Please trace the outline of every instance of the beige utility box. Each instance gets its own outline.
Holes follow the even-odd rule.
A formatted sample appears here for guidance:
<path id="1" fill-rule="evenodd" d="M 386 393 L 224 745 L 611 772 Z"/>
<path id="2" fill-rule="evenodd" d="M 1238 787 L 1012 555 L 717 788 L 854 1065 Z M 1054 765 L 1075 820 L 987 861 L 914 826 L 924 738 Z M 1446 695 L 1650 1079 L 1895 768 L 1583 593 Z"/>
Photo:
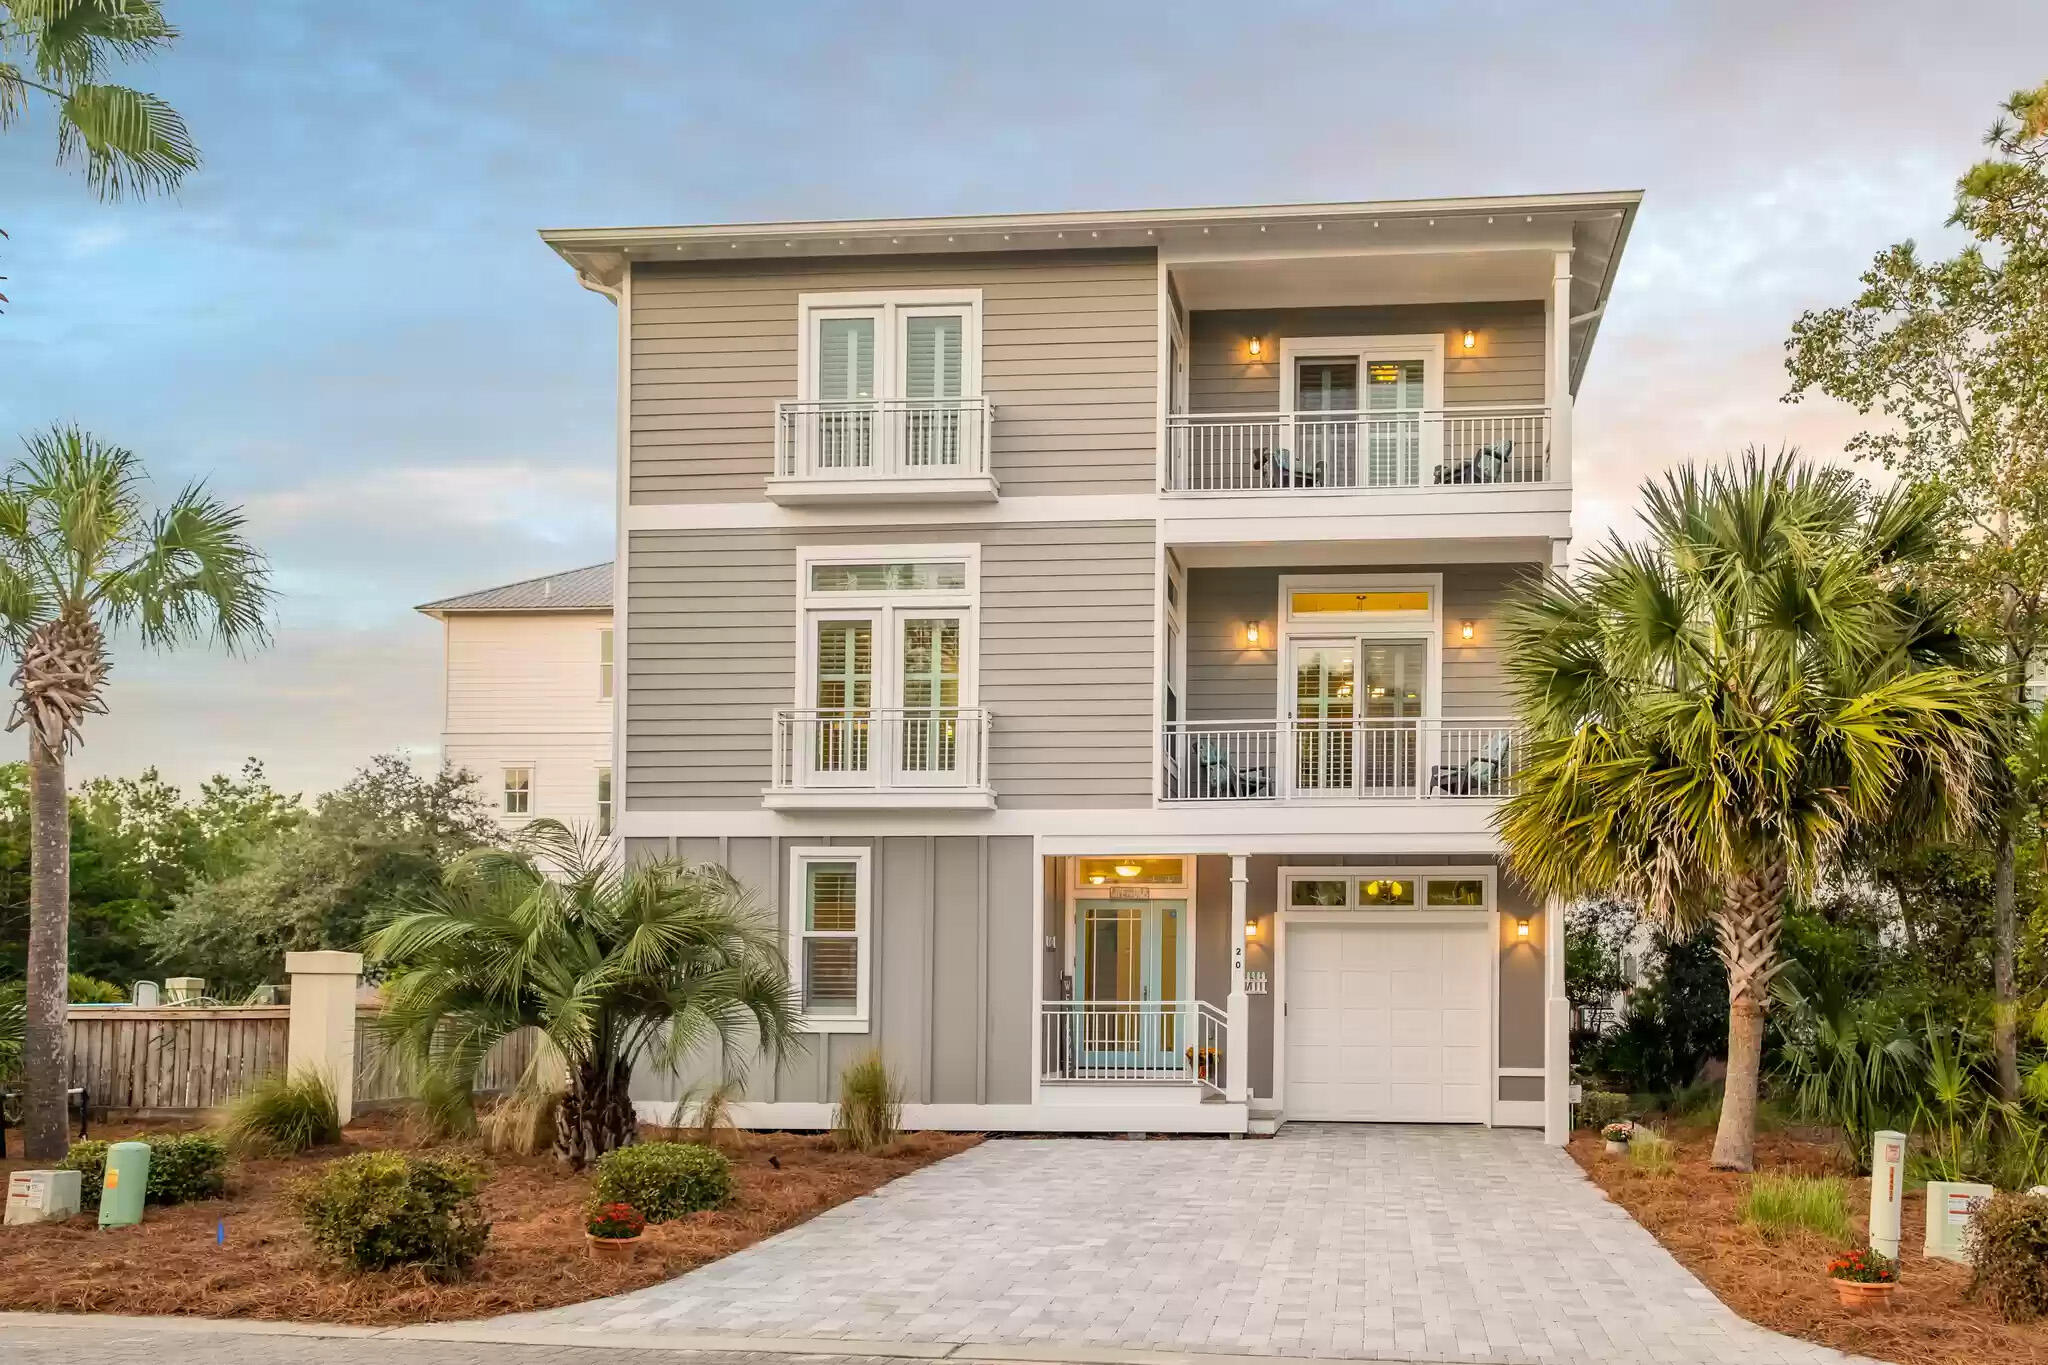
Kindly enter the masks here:
<path id="1" fill-rule="evenodd" d="M 6 1225 L 61 1221 L 78 1214 L 81 1201 L 81 1172 L 73 1170 L 25 1170 L 16 1172 L 9 1178 L 4 1220 Z"/>
<path id="2" fill-rule="evenodd" d="M 1926 1219 L 1924 1255 L 1969 1264 L 1969 1259 L 1965 1249 L 1965 1237 L 1978 1204 L 1991 1198 L 1995 1191 L 1992 1186 L 1980 1183 L 1929 1181 L 1925 1187 Z"/>

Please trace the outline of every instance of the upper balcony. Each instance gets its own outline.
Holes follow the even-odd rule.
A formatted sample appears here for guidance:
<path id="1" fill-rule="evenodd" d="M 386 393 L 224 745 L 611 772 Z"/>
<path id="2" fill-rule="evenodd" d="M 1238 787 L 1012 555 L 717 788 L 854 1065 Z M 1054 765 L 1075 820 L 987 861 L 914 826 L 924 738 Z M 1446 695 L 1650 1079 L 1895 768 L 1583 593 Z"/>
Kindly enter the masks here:
<path id="1" fill-rule="evenodd" d="M 767 480 L 766 497 L 785 506 L 853 502 L 989 502 L 999 494 L 988 460 L 996 408 L 984 397 L 778 401 L 775 416 L 775 473 Z"/>
<path id="2" fill-rule="evenodd" d="M 1357 491 L 1452 486 L 1548 485 L 1557 482 L 1548 409 L 1540 405 L 1476 404 L 1455 408 L 1384 412 L 1312 410 L 1267 415 L 1217 414 L 1169 415 L 1165 487 L 1168 492 L 1217 493 L 1324 490 Z"/>

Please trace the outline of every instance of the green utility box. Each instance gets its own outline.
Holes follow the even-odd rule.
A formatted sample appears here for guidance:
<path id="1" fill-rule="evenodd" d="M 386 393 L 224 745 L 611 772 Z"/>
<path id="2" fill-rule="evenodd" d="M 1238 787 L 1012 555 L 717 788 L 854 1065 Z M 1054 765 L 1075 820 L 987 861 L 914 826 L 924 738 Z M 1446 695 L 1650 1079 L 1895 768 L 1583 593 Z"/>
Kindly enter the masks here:
<path id="1" fill-rule="evenodd" d="M 107 1152 L 99 1211 L 99 1227 L 135 1225 L 141 1221 L 148 1178 L 151 1150 L 145 1142 L 123 1141 L 112 1145 Z"/>

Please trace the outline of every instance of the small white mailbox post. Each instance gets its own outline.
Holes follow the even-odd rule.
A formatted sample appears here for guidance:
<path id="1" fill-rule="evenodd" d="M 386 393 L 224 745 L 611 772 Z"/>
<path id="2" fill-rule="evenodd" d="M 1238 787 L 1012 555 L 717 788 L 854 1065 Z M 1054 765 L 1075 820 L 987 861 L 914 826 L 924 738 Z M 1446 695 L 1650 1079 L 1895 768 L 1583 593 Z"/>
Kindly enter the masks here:
<path id="1" fill-rule="evenodd" d="M 1897 1259 L 1900 1248 L 1903 1190 L 1903 1170 L 1905 1155 L 1906 1135 L 1885 1129 L 1874 1134 L 1869 1225 L 1871 1248 L 1890 1259 Z"/>

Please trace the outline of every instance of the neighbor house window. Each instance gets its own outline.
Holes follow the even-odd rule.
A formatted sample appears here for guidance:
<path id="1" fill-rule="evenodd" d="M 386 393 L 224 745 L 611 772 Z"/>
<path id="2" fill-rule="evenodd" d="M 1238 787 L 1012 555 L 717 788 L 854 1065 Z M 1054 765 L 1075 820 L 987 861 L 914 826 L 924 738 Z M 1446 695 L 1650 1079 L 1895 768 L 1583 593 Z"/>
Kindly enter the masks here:
<path id="1" fill-rule="evenodd" d="M 596 801 L 599 835 L 608 836 L 613 830 L 613 776 L 611 766 L 599 766 L 596 775 Z"/>
<path id="2" fill-rule="evenodd" d="M 526 815 L 531 813 L 533 778 L 533 769 L 528 766 L 506 767 L 503 772 L 503 813 L 510 815 Z"/>
<path id="3" fill-rule="evenodd" d="M 861 848 L 802 848 L 793 850 L 791 859 L 790 958 L 805 1022 L 818 1031 L 865 1031 L 868 1006 L 868 956 L 870 893 L 868 850 Z"/>
<path id="4" fill-rule="evenodd" d="M 614 648 L 614 629 L 605 627 L 598 632 L 598 674 L 600 700 L 610 700 L 614 697 L 615 677 Z"/>

